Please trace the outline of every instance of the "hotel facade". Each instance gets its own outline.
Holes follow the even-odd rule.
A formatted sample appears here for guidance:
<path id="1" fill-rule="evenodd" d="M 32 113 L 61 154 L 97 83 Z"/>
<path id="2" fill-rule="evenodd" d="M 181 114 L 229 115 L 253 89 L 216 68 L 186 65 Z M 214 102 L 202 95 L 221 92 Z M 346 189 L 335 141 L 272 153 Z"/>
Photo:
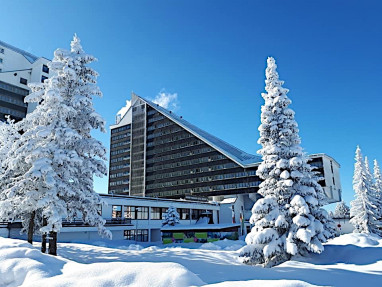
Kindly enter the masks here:
<path id="1" fill-rule="evenodd" d="M 181 199 L 210 200 L 221 202 L 226 198 L 239 198 L 244 204 L 243 211 L 252 209 L 253 203 L 260 197 L 257 193 L 261 180 L 256 174 L 257 168 L 261 161 L 259 156 L 249 154 L 221 140 L 186 121 L 181 117 L 142 97 L 132 94 L 131 106 L 122 118 L 117 118 L 117 123 L 111 126 L 111 133 L 109 179 L 108 193 L 147 197 Z M 325 154 L 310 155 L 311 164 L 315 166 L 323 179 L 320 183 L 324 190 L 329 203 L 341 201 L 340 165 L 331 157 Z"/>
<path id="2" fill-rule="evenodd" d="M 0 40 L 0 120 L 4 121 L 6 115 L 10 115 L 14 120 L 20 120 L 25 117 L 27 113 L 31 112 L 35 108 L 35 104 L 30 104 L 24 103 L 24 97 L 30 93 L 30 90 L 27 84 L 34 82 L 42 82 L 50 76 L 48 64 L 51 61 L 42 57 L 38 57 L 30 53 L 6 43 Z"/>

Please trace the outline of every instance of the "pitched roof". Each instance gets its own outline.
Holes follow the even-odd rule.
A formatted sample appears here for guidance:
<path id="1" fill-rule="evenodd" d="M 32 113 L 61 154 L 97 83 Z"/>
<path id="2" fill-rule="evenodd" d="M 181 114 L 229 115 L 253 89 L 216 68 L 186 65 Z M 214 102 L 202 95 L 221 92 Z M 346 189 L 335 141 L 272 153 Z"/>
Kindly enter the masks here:
<path id="1" fill-rule="evenodd" d="M 261 162 L 261 157 L 255 155 L 249 154 L 230 144 L 212 135 L 190 123 L 178 116 L 172 112 L 148 100 L 137 95 L 136 96 L 145 102 L 150 106 L 194 135 L 211 146 L 216 149 L 229 158 L 238 164 L 243 167 L 249 167 Z"/>
<path id="2" fill-rule="evenodd" d="M 36 56 L 32 54 L 21 49 L 15 47 L 9 44 L 2 41 L 0 41 L 0 46 L 2 46 L 14 51 L 24 56 L 30 63 L 34 63 L 39 57 Z"/>

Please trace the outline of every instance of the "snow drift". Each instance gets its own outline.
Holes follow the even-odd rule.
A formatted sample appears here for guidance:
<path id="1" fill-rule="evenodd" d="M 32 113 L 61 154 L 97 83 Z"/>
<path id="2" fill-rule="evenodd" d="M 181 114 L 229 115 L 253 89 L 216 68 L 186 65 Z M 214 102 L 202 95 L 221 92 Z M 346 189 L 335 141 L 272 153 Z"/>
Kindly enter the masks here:
<path id="1" fill-rule="evenodd" d="M 146 263 L 114 262 L 104 263 L 82 264 L 67 260 L 60 257 L 54 257 L 43 254 L 38 250 L 29 244 L 19 240 L 7 239 L 0 238 L 0 287 L 27 286 L 167 286 L 198 286 L 206 284 L 194 274 L 181 265 L 176 263 Z"/>

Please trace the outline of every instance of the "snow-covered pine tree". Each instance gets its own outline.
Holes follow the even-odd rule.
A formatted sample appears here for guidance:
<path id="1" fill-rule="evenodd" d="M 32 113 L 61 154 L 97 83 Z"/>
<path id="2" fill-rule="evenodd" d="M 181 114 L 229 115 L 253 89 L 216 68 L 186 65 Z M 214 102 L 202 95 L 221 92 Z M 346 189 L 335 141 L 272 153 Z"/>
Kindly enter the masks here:
<path id="1" fill-rule="evenodd" d="M 353 184 L 353 188 L 355 192 L 355 199 L 351 203 L 350 215 L 351 217 L 350 222 L 354 227 L 354 232 L 359 233 L 367 233 L 380 234 L 380 229 L 379 231 L 380 224 L 377 219 L 378 213 L 377 204 L 370 171 L 362 156 L 361 149 L 357 145 L 355 161 L 356 161 L 354 169 Z"/>
<path id="2" fill-rule="evenodd" d="M 33 242 L 33 235 L 38 232 L 39 225 L 36 217 L 36 213 L 33 208 L 27 207 L 29 208 L 21 209 L 20 202 L 23 200 L 19 193 L 13 193 L 12 201 L 8 200 L 9 193 L 8 193 L 7 188 L 12 184 L 13 180 L 22 174 L 23 167 L 16 169 L 10 168 L 9 162 L 14 156 L 11 151 L 19 144 L 23 121 L 17 123 L 8 116 L 5 123 L 0 122 L 0 202 L 0 220 L 5 221 L 14 221 L 15 219 L 22 218 L 25 223 L 22 228 L 21 233 L 27 232 L 28 236 L 28 242 L 32 244 Z M 24 166 L 26 164 L 22 163 L 20 164 Z"/>
<path id="3" fill-rule="evenodd" d="M 379 223 L 382 223 L 382 178 L 379 165 L 377 161 L 378 160 L 374 160 L 374 186 L 375 194 L 377 201 L 378 214 L 377 218 Z"/>
<path id="4" fill-rule="evenodd" d="M 344 201 L 340 201 L 342 202 L 337 203 L 334 213 L 334 218 L 342 219 L 347 218 L 349 218 L 349 215 L 350 209 L 346 204 Z"/>
<path id="5" fill-rule="evenodd" d="M 320 208 L 326 200 L 322 188 L 317 182 L 317 177 L 300 145 L 300 141 L 298 126 L 294 118 L 294 113 L 289 107 L 291 101 L 287 96 L 288 90 L 282 87 L 283 81 L 279 80 L 275 60 L 271 57 L 267 59 L 266 80 L 266 93 L 261 94 L 265 101 L 261 109 L 260 138 L 258 142 L 263 147 L 258 151 L 263 160 L 256 173 L 263 181 L 260 185 L 259 193 L 265 198 L 257 201 L 252 210 L 253 214 L 251 220 L 254 225 L 251 232 L 246 238 L 247 245 L 242 250 L 240 256 L 246 264 L 261 264 L 265 267 L 271 267 L 290 259 L 291 255 L 304 255 L 309 251 L 319 253 L 323 251 L 322 242 L 333 236 L 331 228 L 324 225 L 330 225 L 332 221 L 326 211 Z"/>
<path id="6" fill-rule="evenodd" d="M 23 133 L 20 138 L 20 144 L 12 150 L 14 157 L 10 161 L 13 171 L 23 166 L 22 172 L 7 190 L 7 202 L 20 202 L 18 211 L 30 209 L 41 212 L 40 218 L 46 219 L 46 226 L 40 227 L 43 233 L 50 233 L 54 236 L 62 228 L 62 219 L 72 220 L 76 218 L 82 218 L 84 222 L 97 227 L 101 235 L 111 236 L 110 232 L 104 228 L 104 221 L 97 211 L 97 204 L 102 203 L 99 195 L 93 190 L 93 176 L 103 176 L 107 174 L 105 159 L 106 150 L 100 142 L 92 137 L 90 133 L 95 129 L 104 131 L 104 120 L 95 112 L 92 101 L 93 97 L 102 95 L 96 84 L 97 73 L 87 65 L 97 60 L 92 56 L 87 54 L 83 51 L 79 38 L 75 35 L 72 42 L 70 51 L 60 49 L 56 50 L 50 66 L 53 76 L 41 84 L 31 84 L 32 93 L 25 98 L 28 103 L 38 103 L 38 107 L 23 120 Z M 51 254 L 55 254 L 55 250 L 50 250 Z M 26 225 L 25 219 L 22 225 Z"/>
<path id="7" fill-rule="evenodd" d="M 16 143 L 20 136 L 18 132 L 18 125 L 8 116 L 5 122 L 0 121 L 0 184 L 0 221 L 8 221 L 10 218 L 10 216 L 13 212 L 13 207 L 6 204 L 7 194 L 5 190 L 7 186 L 12 179 L 13 178 L 5 173 L 8 169 L 8 159 L 10 155 L 10 150 L 12 145 Z"/>
<path id="8" fill-rule="evenodd" d="M 162 226 L 169 225 L 169 226 L 173 226 L 177 224 L 179 224 L 180 216 L 175 207 L 173 206 L 169 206 L 169 207 L 166 214 L 165 214 L 164 218 L 162 222 Z"/>

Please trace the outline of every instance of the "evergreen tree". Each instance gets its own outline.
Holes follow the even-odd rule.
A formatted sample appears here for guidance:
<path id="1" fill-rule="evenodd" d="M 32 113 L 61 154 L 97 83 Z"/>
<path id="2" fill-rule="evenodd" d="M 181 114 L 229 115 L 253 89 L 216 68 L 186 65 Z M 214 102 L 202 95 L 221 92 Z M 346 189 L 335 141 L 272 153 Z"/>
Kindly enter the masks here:
<path id="1" fill-rule="evenodd" d="M 374 160 L 374 186 L 375 194 L 377 201 L 378 215 L 377 217 L 379 222 L 381 223 L 382 221 L 382 178 L 379 165 L 377 161 L 378 160 Z"/>
<path id="2" fill-rule="evenodd" d="M 334 218 L 342 219 L 347 218 L 349 218 L 349 215 L 350 209 L 346 204 L 344 201 L 340 201 L 342 202 L 337 203 L 334 213 Z"/>
<path id="3" fill-rule="evenodd" d="M 367 233 L 380 234 L 379 230 L 380 224 L 377 219 L 378 215 L 377 202 L 370 172 L 367 161 L 365 162 L 362 156 L 361 149 L 357 145 L 355 161 L 356 160 L 353 179 L 353 188 L 355 192 L 355 199 L 351 203 L 350 215 L 351 217 L 350 223 L 354 226 L 354 232 L 359 233 Z"/>
<path id="4" fill-rule="evenodd" d="M 92 97 L 102 95 L 96 84 L 97 73 L 87 65 L 97 60 L 92 56 L 87 54 L 83 51 L 79 38 L 75 35 L 72 42 L 70 51 L 59 49 L 55 51 L 53 60 L 50 66 L 53 76 L 40 84 L 31 84 L 32 93 L 25 98 L 26 102 L 38 104 L 37 108 L 24 119 L 22 127 L 24 132 L 20 137 L 19 144 L 11 149 L 12 156 L 9 160 L 9 172 L 19 170 L 20 175 L 15 177 L 12 182 L 5 191 L 7 206 L 19 206 L 14 212 L 14 217 L 19 216 L 21 212 L 38 212 L 39 216 L 46 224 L 40 228 L 41 232 L 55 238 L 62 226 L 62 219 L 72 220 L 76 218 L 82 218 L 84 222 L 93 226 L 97 226 L 101 235 L 111 236 L 110 232 L 104 228 L 105 221 L 98 214 L 96 205 L 101 203 L 100 196 L 93 191 L 93 176 L 103 176 L 107 174 L 105 162 L 106 150 L 101 143 L 93 138 L 90 133 L 95 129 L 104 131 L 104 120 L 94 111 Z M 55 239 L 51 243 L 50 254 L 55 254 Z M 28 225 L 27 220 L 22 218 L 23 227 Z"/>
<path id="5" fill-rule="evenodd" d="M 179 222 L 180 218 L 179 214 L 174 206 L 170 206 L 167 211 L 162 222 L 162 226 L 168 225 L 171 226 L 176 226 L 174 225 L 181 223 Z"/>
<path id="6" fill-rule="evenodd" d="M 313 169 L 308 162 L 308 158 L 301 148 L 298 126 L 294 118 L 294 112 L 289 107 L 291 100 L 287 97 L 288 89 L 282 87 L 283 81 L 279 80 L 274 58 L 268 58 L 266 73 L 266 93 L 261 94 L 265 101 L 261 109 L 260 138 L 258 142 L 263 147 L 258 151 L 263 160 L 257 171 L 257 175 L 263 179 L 258 192 L 265 198 L 256 202 L 252 210 L 252 222 L 254 226 L 251 232 L 246 238 L 247 246 L 243 248 L 240 255 L 245 263 L 252 264 L 261 264 L 266 267 L 271 267 L 290 259 L 291 255 L 304 255 L 308 252 L 314 252 L 319 253 L 323 251 L 322 243 L 332 236 L 333 223 L 327 212 L 320 208 L 325 202 L 325 198 L 322 188 L 317 182 L 317 176 Z"/>

